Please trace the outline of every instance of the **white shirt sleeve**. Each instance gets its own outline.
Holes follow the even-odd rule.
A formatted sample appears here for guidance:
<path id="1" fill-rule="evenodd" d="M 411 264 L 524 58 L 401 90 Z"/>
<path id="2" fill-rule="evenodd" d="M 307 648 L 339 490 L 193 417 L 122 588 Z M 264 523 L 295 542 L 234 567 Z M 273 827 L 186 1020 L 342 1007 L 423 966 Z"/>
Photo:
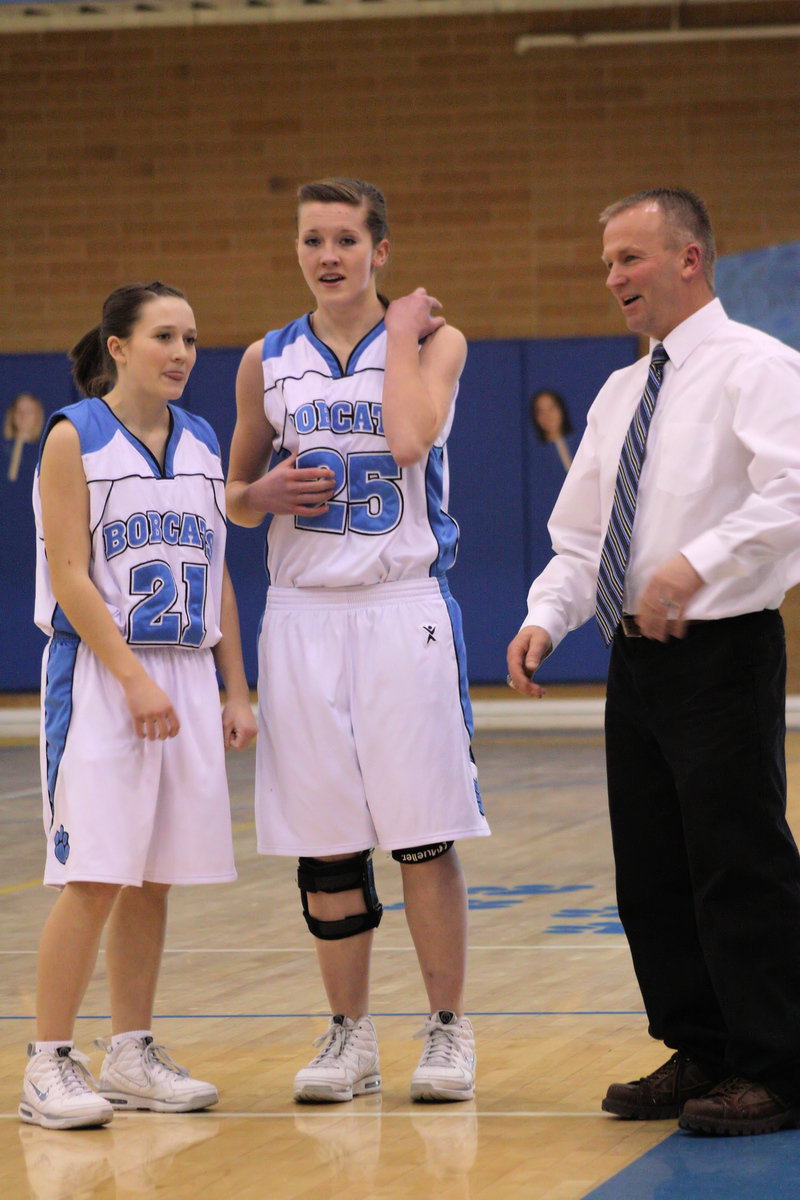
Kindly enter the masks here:
<path id="1" fill-rule="evenodd" d="M 598 456 L 590 420 L 547 526 L 556 555 L 533 582 L 528 595 L 528 613 L 524 625 L 538 625 L 547 631 L 555 648 L 568 632 L 582 625 L 594 614 L 600 552 L 601 520 Z"/>
<path id="2" fill-rule="evenodd" d="M 640 481 L 624 595 L 625 611 L 636 613 L 639 598 L 655 571 L 676 554 L 683 553 L 705 582 L 692 598 L 686 614 L 692 620 L 713 620 L 780 606 L 787 589 L 800 581 L 800 355 L 759 331 L 729 320 L 717 299 L 690 316 L 664 339 L 670 358 L 652 421 Z M 602 542 L 610 514 L 621 445 L 645 381 L 647 360 L 611 375 L 590 409 L 586 432 L 548 524 L 555 556 L 530 587 L 526 624 L 545 628 L 555 647 L 568 632 L 593 617 Z"/>
<path id="3" fill-rule="evenodd" d="M 682 551 L 707 584 L 735 577 L 745 578 L 760 567 L 798 554 L 800 547 L 800 358 L 783 357 L 757 361 L 738 373 L 729 398 L 733 407 L 733 434 L 751 456 L 748 473 L 751 490 L 744 503 L 728 512 L 717 524 L 689 542 Z"/>

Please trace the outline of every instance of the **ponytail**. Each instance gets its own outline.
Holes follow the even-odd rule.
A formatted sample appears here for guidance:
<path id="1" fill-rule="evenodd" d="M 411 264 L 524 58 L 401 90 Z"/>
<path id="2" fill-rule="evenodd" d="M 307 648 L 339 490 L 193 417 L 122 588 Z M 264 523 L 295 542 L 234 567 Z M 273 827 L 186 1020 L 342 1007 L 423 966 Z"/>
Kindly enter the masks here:
<path id="1" fill-rule="evenodd" d="M 71 375 L 78 389 L 86 396 L 103 396 L 112 388 L 115 378 L 113 362 L 102 339 L 101 327 L 98 323 L 73 346 L 68 355 L 71 363 Z"/>

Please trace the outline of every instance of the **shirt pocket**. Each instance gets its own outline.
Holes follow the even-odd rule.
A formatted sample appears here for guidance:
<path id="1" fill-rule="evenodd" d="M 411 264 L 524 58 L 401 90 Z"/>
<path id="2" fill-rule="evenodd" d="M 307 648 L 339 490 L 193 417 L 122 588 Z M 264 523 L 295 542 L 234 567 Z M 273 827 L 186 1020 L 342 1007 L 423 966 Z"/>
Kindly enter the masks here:
<path id="1" fill-rule="evenodd" d="M 712 424 L 707 422 L 672 421 L 659 432 L 658 448 L 655 465 L 655 483 L 662 490 L 673 495 L 686 495 L 709 488 L 714 483 L 713 474 L 714 446 Z"/>

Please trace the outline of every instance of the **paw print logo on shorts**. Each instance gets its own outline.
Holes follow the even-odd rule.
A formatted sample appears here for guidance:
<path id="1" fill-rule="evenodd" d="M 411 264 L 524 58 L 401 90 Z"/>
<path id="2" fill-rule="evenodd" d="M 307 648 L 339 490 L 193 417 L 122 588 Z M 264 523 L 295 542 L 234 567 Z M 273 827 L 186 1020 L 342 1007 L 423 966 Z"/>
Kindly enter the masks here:
<path id="1" fill-rule="evenodd" d="M 54 852 L 57 859 L 61 864 L 65 864 L 69 856 L 70 851 L 69 840 L 69 835 L 65 830 L 62 824 L 56 832 L 54 840 Z"/>

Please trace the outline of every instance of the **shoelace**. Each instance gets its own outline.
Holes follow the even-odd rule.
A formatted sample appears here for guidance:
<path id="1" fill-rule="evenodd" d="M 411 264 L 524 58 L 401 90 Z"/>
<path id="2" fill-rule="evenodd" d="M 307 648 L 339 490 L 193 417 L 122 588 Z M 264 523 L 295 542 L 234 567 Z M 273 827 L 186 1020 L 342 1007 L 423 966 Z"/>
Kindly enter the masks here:
<path id="1" fill-rule="evenodd" d="M 641 1077 L 638 1082 L 656 1083 L 669 1076 L 674 1072 L 679 1053 L 677 1051 L 670 1059 L 659 1068 L 647 1076 Z"/>
<path id="2" fill-rule="evenodd" d="M 182 1077 L 189 1077 L 188 1069 L 176 1064 L 168 1052 L 165 1046 L 152 1042 L 147 1045 L 145 1052 L 145 1059 L 149 1066 L 154 1069 L 160 1068 Z"/>
<path id="3" fill-rule="evenodd" d="M 428 1066 L 432 1065 L 443 1066 L 453 1065 L 460 1056 L 460 1049 L 456 1035 L 456 1029 L 452 1026 L 443 1026 L 432 1018 L 428 1018 L 424 1027 L 414 1035 L 415 1039 L 427 1037 L 427 1043 L 423 1051 L 420 1065 Z"/>
<path id="4" fill-rule="evenodd" d="M 735 1098 L 752 1085 L 742 1077 L 732 1076 L 718 1084 L 712 1090 L 715 1098 L 726 1100 Z"/>
<path id="5" fill-rule="evenodd" d="M 313 1045 L 317 1046 L 327 1042 L 322 1051 L 313 1059 L 312 1065 L 317 1065 L 323 1063 L 329 1058 L 338 1058 L 344 1051 L 348 1041 L 348 1036 L 352 1032 L 343 1025 L 332 1024 L 327 1030 L 313 1041 Z"/>
<path id="6" fill-rule="evenodd" d="M 73 1047 L 70 1051 L 68 1056 L 58 1057 L 53 1061 L 53 1066 L 60 1076 L 65 1091 L 71 1094 L 80 1094 L 85 1093 L 90 1085 L 96 1089 L 97 1084 L 89 1069 L 90 1058 Z"/>
<path id="7" fill-rule="evenodd" d="M 187 1069 L 176 1064 L 169 1054 L 165 1046 L 151 1041 L 145 1048 L 144 1053 L 145 1064 L 152 1069 L 161 1068 L 182 1077 L 188 1077 L 190 1073 Z M 112 1049 L 111 1042 L 102 1038 L 95 1039 L 94 1044 L 109 1054 Z"/>

